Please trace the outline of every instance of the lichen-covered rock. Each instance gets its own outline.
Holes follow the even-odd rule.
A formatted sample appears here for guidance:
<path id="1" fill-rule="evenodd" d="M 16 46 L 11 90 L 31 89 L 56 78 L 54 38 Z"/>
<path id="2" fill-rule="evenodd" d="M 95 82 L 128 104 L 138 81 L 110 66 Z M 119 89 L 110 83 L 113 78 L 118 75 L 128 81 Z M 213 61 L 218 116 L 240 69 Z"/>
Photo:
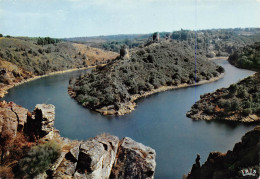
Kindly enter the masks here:
<path id="1" fill-rule="evenodd" d="M 154 178 L 155 166 L 156 168 L 155 157 L 156 155 L 155 150 L 140 143 L 136 142 L 130 138 L 126 137 L 120 141 L 120 144 L 117 155 L 117 158 L 114 164 L 110 178 L 123 179 L 128 178 L 126 179 L 135 178 L 146 178 L 150 179 Z"/>
<path id="2" fill-rule="evenodd" d="M 119 140 L 117 137 L 109 135 L 101 135 L 91 139 L 90 139 L 80 144 L 79 153 L 76 171 L 76 175 L 79 176 L 84 176 L 87 178 L 109 178 L 112 167 L 115 160 Z"/>
<path id="3" fill-rule="evenodd" d="M 27 116 L 28 110 L 12 102 L 7 103 L 6 101 L 2 101 L 1 103 L 0 101 L 0 132 L 1 134 L 5 133 L 9 133 L 12 136 L 16 136 L 17 131 L 19 131 L 23 130 L 24 125 L 27 121 Z"/>
<path id="4" fill-rule="evenodd" d="M 107 134 L 103 134 L 87 140 L 85 141 L 74 141 L 60 136 L 58 131 L 54 128 L 55 112 L 55 108 L 53 105 L 41 104 L 37 104 L 33 113 L 28 112 L 28 110 L 17 105 L 12 102 L 8 103 L 4 101 L 0 103 L 0 136 L 6 133 L 11 136 L 15 136 L 18 131 L 28 136 L 32 143 L 35 139 L 43 141 L 52 139 L 61 146 L 61 154 L 57 160 L 50 166 L 48 170 L 36 176 L 36 178 L 82 178 L 91 179 L 126 178 L 153 178 L 155 167 L 155 151 L 152 149 L 134 141 L 129 138 L 125 138 L 120 141 L 118 137 Z"/>
<path id="5" fill-rule="evenodd" d="M 39 125 L 39 135 L 42 137 L 47 135 L 48 134 L 51 139 L 53 135 L 53 131 L 55 116 L 55 106 L 50 104 L 37 104 L 34 110 L 35 115 L 35 119 Z"/>

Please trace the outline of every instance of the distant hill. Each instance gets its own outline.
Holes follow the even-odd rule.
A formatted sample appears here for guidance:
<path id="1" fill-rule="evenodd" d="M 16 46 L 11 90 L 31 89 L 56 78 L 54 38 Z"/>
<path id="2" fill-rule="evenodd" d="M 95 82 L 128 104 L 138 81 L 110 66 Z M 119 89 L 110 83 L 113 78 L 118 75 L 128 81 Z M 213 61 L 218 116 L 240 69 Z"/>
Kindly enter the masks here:
<path id="1" fill-rule="evenodd" d="M 116 58 L 117 54 L 113 52 L 106 52 L 102 50 L 89 47 L 85 45 L 68 42 L 61 42 L 50 44 L 42 45 L 38 45 L 36 40 L 16 38 L 0 38 L 0 57 L 4 60 L 8 61 L 36 75 L 42 75 L 51 72 L 69 69 L 74 68 L 78 68 L 90 65 L 94 65 L 102 63 L 106 60 Z"/>
<path id="2" fill-rule="evenodd" d="M 235 66 L 240 68 L 249 69 L 253 70 L 258 71 L 260 70 L 260 42 L 258 42 L 252 45 L 248 45 L 236 51 L 231 55 L 229 56 L 228 61 Z"/>
<path id="3" fill-rule="evenodd" d="M 195 37 L 197 40 L 197 49 L 198 53 L 205 55 L 210 58 L 217 56 L 228 56 L 240 48 L 246 45 L 250 45 L 256 42 L 260 42 L 260 28 L 236 28 L 232 29 L 213 29 L 193 31 L 194 30 L 184 30 L 182 29 L 178 31 L 168 32 L 159 32 L 161 39 L 169 38 L 175 41 L 187 42 L 193 49 L 195 45 Z M 70 41 L 83 43 L 95 47 L 101 48 L 107 50 L 113 51 L 119 53 L 121 46 L 126 45 L 129 49 L 141 46 L 145 44 L 151 39 L 153 34 L 132 34 L 128 35 L 116 35 L 106 36 L 86 37 L 70 38 L 64 39 Z"/>
<path id="4" fill-rule="evenodd" d="M 197 73 L 195 74 L 194 50 L 187 45 L 179 43 L 174 43 L 167 41 L 163 42 L 147 44 L 144 48 L 134 48 L 128 55 L 127 50 L 121 50 L 121 57 L 115 60 L 104 67 L 100 67 L 95 71 L 76 80 L 71 80 L 71 84 L 69 87 L 69 93 L 80 103 L 84 106 L 102 113 L 103 114 L 114 114 L 121 115 L 129 112 L 134 109 L 135 104 L 134 102 L 137 98 L 167 89 L 167 87 L 172 87 L 176 88 L 180 86 L 193 85 L 197 82 L 210 80 L 224 72 L 223 68 L 208 60 L 199 55 L 197 58 Z"/>
<path id="5" fill-rule="evenodd" d="M 128 39 L 128 40 L 141 39 L 148 39 L 149 36 L 151 36 L 151 34 L 120 34 L 118 35 L 114 35 L 100 36 L 84 37 L 78 37 L 66 38 L 62 39 L 65 40 L 75 42 L 97 42 L 114 41 L 118 41 Z"/>

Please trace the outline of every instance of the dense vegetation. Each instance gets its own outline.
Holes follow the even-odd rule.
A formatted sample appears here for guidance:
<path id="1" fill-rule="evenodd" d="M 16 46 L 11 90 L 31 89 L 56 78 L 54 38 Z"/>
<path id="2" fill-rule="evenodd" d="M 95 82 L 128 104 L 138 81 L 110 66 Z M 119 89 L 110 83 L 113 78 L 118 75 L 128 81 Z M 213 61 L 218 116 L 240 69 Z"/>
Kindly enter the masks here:
<path id="1" fill-rule="evenodd" d="M 39 37 L 37 40 L 37 45 L 42 45 L 53 44 L 61 42 L 61 40 L 60 39 L 56 39 L 48 37 L 43 38 Z"/>
<path id="2" fill-rule="evenodd" d="M 8 38 L 2 37 L 0 40 L 0 59 L 10 62 L 20 67 L 29 72 L 31 72 L 36 75 L 41 75 L 46 74 L 50 72 L 64 70 L 68 69 L 75 68 L 85 67 L 89 65 L 95 65 L 101 63 L 105 63 L 105 60 L 116 58 L 117 54 L 110 52 L 105 52 L 101 50 L 88 47 L 85 45 L 78 44 L 67 42 L 60 42 L 59 40 L 50 38 L 49 37 L 43 38 L 13 38 L 15 37 Z"/>
<path id="3" fill-rule="evenodd" d="M 216 90 L 214 93 L 209 93 L 202 96 L 200 100 L 193 105 L 191 111 L 187 112 L 187 116 L 196 119 L 208 119 L 231 120 L 245 122 L 254 122 L 260 120 L 260 74 L 259 72 L 252 76 L 244 79 L 236 84 L 232 84 L 229 88 L 224 88 Z"/>
<path id="4" fill-rule="evenodd" d="M 49 168 L 51 164 L 57 160 L 60 155 L 60 146 L 56 143 L 52 141 L 32 147 L 28 152 L 19 162 L 19 168 L 22 174 L 28 177 L 33 177 L 45 171 Z"/>
<path id="5" fill-rule="evenodd" d="M 256 71 L 260 70 L 260 42 L 258 42 L 253 45 L 248 45 L 236 51 L 231 55 L 230 55 L 228 60 L 229 60 L 230 63 L 240 68 L 250 69 L 252 70 L 256 70 Z"/>
<path id="6" fill-rule="evenodd" d="M 28 140 L 28 138 L 24 134 L 19 132 L 15 137 L 9 132 L 5 132 L 0 135 L 0 151 L 1 155 L 0 172 L 0 178 L 10 178 L 19 177 L 23 176 L 27 178 L 31 178 L 44 171 L 48 169 L 51 163 L 53 163 L 60 155 L 60 146 L 54 141 L 47 142 L 36 145 L 36 141 L 33 142 Z M 42 142 L 41 140 L 37 142 Z"/>
<path id="7" fill-rule="evenodd" d="M 137 48 L 131 51 L 129 59 L 127 56 L 119 58 L 106 66 L 97 68 L 97 70 L 80 77 L 77 81 L 72 80 L 69 88 L 74 91 L 73 97 L 81 104 L 91 109 L 98 109 L 103 107 L 112 105 L 112 108 L 117 111 L 124 107 L 124 104 L 130 102 L 133 95 L 140 95 L 163 86 L 175 86 L 186 83 L 189 84 L 193 84 L 202 80 L 208 80 L 217 76 L 225 70 L 221 67 L 216 65 L 212 62 L 208 61 L 200 56 L 197 57 L 197 64 L 196 75 L 195 71 L 194 50 L 184 43 L 174 43 L 167 41 L 169 42 L 153 43 L 143 48 Z"/>

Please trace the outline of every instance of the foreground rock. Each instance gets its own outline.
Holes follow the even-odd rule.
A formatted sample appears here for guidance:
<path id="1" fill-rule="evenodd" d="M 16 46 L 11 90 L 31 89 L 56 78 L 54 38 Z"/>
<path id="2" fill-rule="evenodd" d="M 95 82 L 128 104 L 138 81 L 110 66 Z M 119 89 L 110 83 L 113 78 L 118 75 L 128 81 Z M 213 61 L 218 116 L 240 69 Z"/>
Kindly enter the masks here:
<path id="1" fill-rule="evenodd" d="M 187 179 L 196 179 L 221 178 L 225 179 L 232 178 L 247 178 L 243 175 L 245 175 L 249 178 L 259 178 L 259 162 L 260 140 L 259 142 L 260 136 L 260 125 L 253 130 L 245 134 L 242 138 L 241 142 L 236 143 L 232 151 L 228 151 L 227 153 L 213 152 L 210 153 L 206 162 L 201 166 L 199 161 L 200 159 L 199 154 L 197 157 L 196 162 L 193 166 L 191 171 L 188 175 Z"/>
<path id="2" fill-rule="evenodd" d="M 126 137 L 120 141 L 120 144 L 116 160 L 114 164 L 110 178 L 149 178 L 149 179 L 153 178 L 155 170 L 156 163 L 155 162 L 155 151 L 149 147 L 143 145 L 143 144 L 135 142 L 135 141 L 130 138 Z"/>
<path id="3" fill-rule="evenodd" d="M 48 178 L 52 177 L 57 178 L 86 178 L 97 179 L 101 178 L 105 179 L 112 178 L 153 178 L 155 170 L 155 152 L 152 148 L 148 147 L 129 138 L 124 138 L 120 141 L 118 137 L 107 134 L 102 134 L 84 141 L 69 140 L 60 136 L 58 131 L 54 128 L 55 112 L 55 106 L 44 104 L 37 104 L 32 114 L 26 109 L 11 102 L 9 103 L 4 101 L 0 103 L 0 123 L 1 141 L 6 133 L 14 139 L 8 139 L 11 141 L 15 140 L 17 133 L 30 137 L 28 138 L 33 142 L 26 143 L 26 145 L 36 145 L 36 141 L 41 142 L 53 140 L 61 146 L 61 153 L 57 160 L 43 173 L 38 176 L 40 178 Z M 1 153 L 4 161 L 8 161 L 13 155 L 10 147 L 1 147 Z M 0 179 L 3 174 L 0 169 Z M 15 174 L 16 177 L 22 177 L 18 175 Z"/>
<path id="4" fill-rule="evenodd" d="M 260 72 L 258 72 L 252 76 L 245 79 L 235 84 L 231 84 L 229 88 L 225 88 L 219 89 L 212 93 L 208 93 L 202 96 L 200 100 L 194 104 L 189 112 L 187 112 L 187 116 L 195 120 L 222 120 L 239 122 L 250 123 L 256 122 L 259 123 L 260 121 L 260 85 L 259 87 L 260 81 Z"/>
<path id="5" fill-rule="evenodd" d="M 144 47 L 131 50 L 129 53 L 123 48 L 121 52 L 121 56 L 116 59 L 104 67 L 100 67 L 90 73 L 80 77 L 69 85 L 68 90 L 69 94 L 85 107 L 99 112 L 104 115 L 123 115 L 132 111 L 136 105 L 135 101 L 140 98 L 162 91 L 206 83 L 211 82 L 223 77 L 224 69 L 200 55 L 196 57 L 197 70 L 195 75 L 195 62 L 194 51 L 188 46 L 184 44 L 166 41 L 148 44 Z"/>

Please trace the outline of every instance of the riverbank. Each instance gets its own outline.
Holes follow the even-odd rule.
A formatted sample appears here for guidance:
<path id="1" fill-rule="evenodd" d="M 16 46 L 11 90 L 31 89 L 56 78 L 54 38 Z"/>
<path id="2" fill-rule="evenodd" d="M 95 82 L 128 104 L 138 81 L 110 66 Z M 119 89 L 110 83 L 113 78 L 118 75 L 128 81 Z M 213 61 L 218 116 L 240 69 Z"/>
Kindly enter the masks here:
<path id="1" fill-rule="evenodd" d="M 135 109 L 136 105 L 136 103 L 135 101 L 141 98 L 149 96 L 153 94 L 165 91 L 170 90 L 188 87 L 200 85 L 210 83 L 218 80 L 224 77 L 224 73 L 221 73 L 219 76 L 211 78 L 210 80 L 203 80 L 197 83 L 192 84 L 188 84 L 186 83 L 175 86 L 162 86 L 156 89 L 140 94 L 132 95 L 131 98 L 130 102 L 126 103 L 122 103 L 119 109 L 117 110 L 114 109 L 114 106 L 106 106 L 100 109 L 96 109 L 94 110 L 104 115 L 123 115 L 131 112 Z"/>
<path id="2" fill-rule="evenodd" d="M 208 60 L 215 60 L 222 59 L 226 60 L 230 57 L 226 56 L 220 56 L 218 57 L 208 58 Z"/>
<path id="3" fill-rule="evenodd" d="M 8 92 L 8 90 L 16 86 L 18 86 L 25 83 L 30 82 L 37 79 L 53 75 L 65 73 L 71 72 L 79 70 L 91 69 L 97 67 L 95 66 L 88 66 L 90 67 L 76 68 L 65 70 L 54 72 L 49 73 L 44 75 L 38 76 L 34 76 L 31 78 L 29 78 L 25 80 L 23 80 L 19 82 L 3 86 L 0 90 L 0 98 L 3 98 Z"/>
<path id="4" fill-rule="evenodd" d="M 259 102 L 258 97 L 260 94 L 258 87 L 260 80 L 260 73 L 258 72 L 253 75 L 242 80 L 237 83 L 231 85 L 227 88 L 223 88 L 219 89 L 212 93 L 207 93 L 201 96 L 200 100 L 195 103 L 191 108 L 192 109 L 185 114 L 189 117 L 195 120 L 221 120 L 238 122 L 245 123 L 260 123 L 259 107 L 258 106 Z"/>

